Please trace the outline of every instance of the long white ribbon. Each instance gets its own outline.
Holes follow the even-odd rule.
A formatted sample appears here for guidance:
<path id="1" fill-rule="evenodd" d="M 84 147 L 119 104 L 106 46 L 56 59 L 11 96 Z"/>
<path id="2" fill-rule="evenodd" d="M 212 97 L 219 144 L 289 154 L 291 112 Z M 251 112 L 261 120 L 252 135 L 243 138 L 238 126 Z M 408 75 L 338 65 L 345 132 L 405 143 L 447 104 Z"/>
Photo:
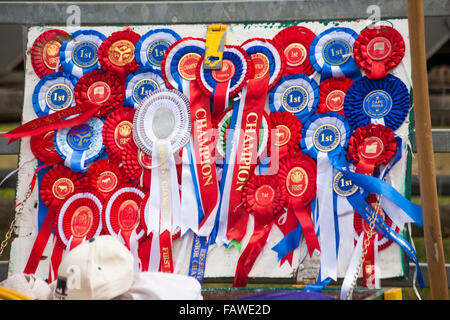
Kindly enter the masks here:
<path id="1" fill-rule="evenodd" d="M 337 209 L 339 232 L 339 240 L 338 261 L 340 262 L 343 269 L 347 270 L 354 248 L 353 224 L 354 214 L 354 209 L 348 201 L 346 197 L 341 196 L 337 195 Z"/>
<path id="2" fill-rule="evenodd" d="M 193 176 L 192 178 L 190 163 L 188 151 L 187 146 L 183 148 L 182 155 L 182 176 L 181 199 L 181 206 L 182 210 L 181 219 L 181 234 L 184 235 L 190 228 L 193 232 L 198 233 L 198 207 L 195 188 L 194 189 Z M 191 139 L 190 144 L 192 143 L 192 137 Z"/>
<path id="3" fill-rule="evenodd" d="M 321 281 L 323 281 L 330 276 L 333 280 L 337 280 L 337 258 L 336 249 L 335 224 L 333 202 L 333 190 L 331 186 L 333 177 L 333 168 L 327 154 L 328 153 L 318 152 L 317 161 L 317 192 L 319 216 L 318 220 L 320 232 L 321 260 Z"/>

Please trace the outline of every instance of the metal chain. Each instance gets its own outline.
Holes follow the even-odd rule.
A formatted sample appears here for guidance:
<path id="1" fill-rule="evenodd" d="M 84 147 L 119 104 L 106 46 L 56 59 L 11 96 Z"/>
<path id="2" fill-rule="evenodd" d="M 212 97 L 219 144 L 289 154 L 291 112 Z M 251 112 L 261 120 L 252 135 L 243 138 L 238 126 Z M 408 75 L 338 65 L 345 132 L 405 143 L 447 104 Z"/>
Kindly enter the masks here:
<path id="1" fill-rule="evenodd" d="M 377 196 L 377 201 L 375 210 L 373 211 L 371 216 L 369 220 L 370 220 L 369 229 L 367 233 L 367 236 L 363 243 L 363 246 L 362 253 L 359 260 L 359 264 L 356 270 L 354 278 L 352 282 L 349 290 L 345 298 L 345 300 L 349 300 L 353 293 L 354 289 L 356 286 L 357 280 L 363 264 L 364 263 L 368 248 L 371 240 L 374 235 L 376 236 L 373 230 L 375 226 L 376 216 L 378 213 L 380 208 L 381 196 Z"/>
<path id="2" fill-rule="evenodd" d="M 4 240 L 1 242 L 0 247 L 0 256 L 2 255 L 4 250 L 8 244 L 12 236 L 16 222 L 17 222 L 18 218 L 22 213 L 24 209 L 26 201 L 30 196 L 32 191 L 31 186 L 30 187 L 25 195 L 25 199 L 19 205 L 17 209 L 14 217 L 7 232 L 6 232 Z"/>

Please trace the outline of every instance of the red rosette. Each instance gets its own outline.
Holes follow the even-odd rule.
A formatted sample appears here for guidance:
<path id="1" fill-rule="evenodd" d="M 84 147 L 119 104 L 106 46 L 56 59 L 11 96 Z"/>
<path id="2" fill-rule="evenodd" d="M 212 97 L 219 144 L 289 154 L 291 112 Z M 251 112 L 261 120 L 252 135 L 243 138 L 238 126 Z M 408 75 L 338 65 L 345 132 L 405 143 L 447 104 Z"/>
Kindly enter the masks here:
<path id="1" fill-rule="evenodd" d="M 101 70 L 96 70 L 89 72 L 82 76 L 77 83 L 74 89 L 74 95 L 77 106 L 83 104 L 88 101 L 95 104 L 101 105 L 100 110 L 93 116 L 98 116 L 107 117 L 112 112 L 123 106 L 125 94 L 125 80 L 114 73 Z"/>
<path id="2" fill-rule="evenodd" d="M 105 149 L 111 159 L 118 161 L 122 161 L 122 155 L 127 144 L 131 140 L 133 140 L 132 129 L 133 131 L 133 120 L 135 112 L 135 108 L 121 107 L 120 108 L 111 113 L 105 120 L 102 131 L 103 142 L 105 146 Z"/>
<path id="3" fill-rule="evenodd" d="M 309 59 L 309 49 L 312 42 L 316 35 L 316 34 L 306 27 L 300 26 L 291 26 L 280 31 L 273 39 L 276 45 L 282 49 L 286 59 L 286 67 L 283 76 L 286 75 L 298 73 L 302 73 L 310 76 L 315 71 Z"/>
<path id="4" fill-rule="evenodd" d="M 141 36 L 129 28 L 121 31 L 117 31 L 111 34 L 107 39 L 103 41 L 98 50 L 99 62 L 103 69 L 109 71 L 114 72 L 124 78 L 129 74 L 135 72 L 139 67 L 139 66 L 135 58 L 135 47 Z"/>
<path id="5" fill-rule="evenodd" d="M 301 131 L 303 127 L 299 119 L 293 114 L 289 112 L 274 112 L 269 115 L 270 123 L 270 127 L 277 130 L 278 141 L 273 144 L 279 148 L 279 159 L 281 159 L 289 154 L 291 154 L 294 152 L 300 151 L 300 141 L 302 137 Z"/>
<path id="6" fill-rule="evenodd" d="M 53 29 L 44 32 L 36 38 L 32 46 L 30 53 L 31 64 L 37 76 L 41 78 L 56 71 L 59 66 L 59 52 L 62 42 L 71 40 L 72 38 L 67 32 L 57 29 Z"/>
<path id="7" fill-rule="evenodd" d="M 31 136 L 30 141 L 30 147 L 31 151 L 36 158 L 37 159 L 47 164 L 56 163 L 63 161 L 63 160 L 55 148 L 54 141 L 54 131 L 50 131 L 45 133 L 37 135 Z"/>
<path id="8" fill-rule="evenodd" d="M 104 202 L 102 220 L 105 233 L 115 236 L 124 241 L 127 248 L 130 249 L 130 238 L 133 231 L 136 231 L 137 240 L 143 236 L 144 232 L 140 222 L 140 208 L 145 195 L 144 190 L 138 186 L 129 184 L 122 186 L 114 191 Z"/>
<path id="9" fill-rule="evenodd" d="M 245 249 L 239 258 L 237 265 L 233 286 L 238 287 L 245 286 L 247 281 L 248 276 L 257 258 L 263 249 L 267 241 L 269 234 L 274 222 L 274 219 L 284 212 L 284 208 L 286 200 L 282 183 L 278 178 L 267 175 L 257 175 L 253 174 L 248 180 L 242 191 L 242 204 L 247 213 L 254 216 L 254 231 Z"/>
<path id="10" fill-rule="evenodd" d="M 319 87 L 320 95 L 318 107 L 316 112 L 319 113 L 336 112 L 344 116 L 344 103 L 345 95 L 347 91 L 353 83 L 353 82 L 350 78 L 343 77 L 339 78 L 330 78 L 320 83 Z"/>
<path id="11" fill-rule="evenodd" d="M 283 158 L 280 164 L 278 176 L 285 187 L 288 206 L 288 214 L 293 213 L 301 225 L 307 246 L 310 257 L 316 249 L 320 251 L 320 247 L 314 230 L 314 226 L 311 219 L 311 209 L 310 204 L 316 196 L 316 192 L 317 166 L 315 161 L 310 157 L 300 152 L 296 152 L 293 156 Z"/>
<path id="12" fill-rule="evenodd" d="M 78 192 L 86 188 L 85 178 L 83 174 L 75 172 L 61 164 L 55 166 L 46 173 L 43 178 L 40 185 L 40 195 L 43 202 L 46 206 L 50 207 L 60 203 L 75 192 Z"/>
<path id="13" fill-rule="evenodd" d="M 355 172 L 372 175 L 379 166 L 388 164 L 391 159 L 395 156 L 398 147 L 398 143 L 395 137 L 394 133 L 391 129 L 380 124 L 370 124 L 363 127 L 358 128 L 349 139 L 348 146 L 347 158 L 352 161 L 356 168 Z"/>
<path id="14" fill-rule="evenodd" d="M 90 166 L 86 174 L 87 178 L 88 184 L 93 191 L 99 196 L 101 200 L 104 200 L 115 191 L 123 185 L 127 183 L 127 178 L 123 173 L 120 168 L 120 163 L 116 161 L 105 158 L 107 159 L 102 159 L 95 162 Z"/>
<path id="15" fill-rule="evenodd" d="M 73 194 L 57 207 L 58 214 L 55 221 L 55 229 L 57 237 L 63 243 L 65 247 L 71 250 L 82 242 L 99 235 L 102 229 L 101 214 L 102 216 L 102 205 L 100 200 L 94 193 L 88 192 L 79 192 Z"/>
<path id="16" fill-rule="evenodd" d="M 127 175 L 129 179 L 147 189 L 150 187 L 151 167 L 152 164 L 151 157 L 137 147 L 133 139 L 129 139 L 131 140 L 126 144 L 122 153 L 122 167 L 124 171 L 125 175 Z"/>
<path id="17" fill-rule="evenodd" d="M 390 26 L 376 26 L 378 27 L 367 28 L 360 33 L 353 46 L 353 57 L 359 67 L 365 70 L 366 76 L 370 79 L 380 79 L 386 77 L 390 70 L 399 65 L 403 58 L 405 53 L 405 44 L 402 36 L 397 30 Z"/>

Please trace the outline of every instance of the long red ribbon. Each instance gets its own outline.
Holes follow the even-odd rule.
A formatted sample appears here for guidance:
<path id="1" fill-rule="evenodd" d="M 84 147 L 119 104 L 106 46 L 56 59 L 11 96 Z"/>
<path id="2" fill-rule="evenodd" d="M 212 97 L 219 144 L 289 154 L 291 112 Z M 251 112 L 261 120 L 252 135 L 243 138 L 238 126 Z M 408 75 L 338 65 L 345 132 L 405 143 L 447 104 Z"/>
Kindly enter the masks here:
<path id="1" fill-rule="evenodd" d="M 88 102 L 82 105 L 78 105 L 32 120 L 8 132 L 0 135 L 9 139 L 9 144 L 18 139 L 25 137 L 37 135 L 63 128 L 72 127 L 87 122 L 102 106 Z M 78 114 L 80 114 L 76 117 L 64 120 L 66 118 Z"/>
<path id="2" fill-rule="evenodd" d="M 216 173 L 214 148 L 213 131 L 210 107 L 210 99 L 201 90 L 196 81 L 190 81 L 190 99 L 191 117 L 193 144 L 194 145 L 193 152 L 196 164 L 202 205 L 204 213 L 204 217 L 199 226 L 199 230 L 207 220 L 215 207 L 218 199 L 219 193 Z"/>
<path id="3" fill-rule="evenodd" d="M 222 82 L 218 82 L 214 91 L 212 99 L 212 118 L 216 121 L 221 117 L 224 111 L 228 106 L 226 104 L 228 100 L 228 89 L 230 84 L 230 80 L 228 81 Z M 191 81 L 191 83 L 195 82 L 196 81 Z M 191 87 L 192 89 L 192 84 Z"/>
<path id="4" fill-rule="evenodd" d="M 173 264 L 172 247 L 171 242 L 171 235 L 169 230 L 165 230 L 164 232 L 160 234 L 160 257 L 161 261 L 160 266 L 162 272 L 169 273 L 173 273 L 174 269 Z"/>
<path id="5" fill-rule="evenodd" d="M 242 122 L 240 135 L 236 157 L 236 162 L 232 178 L 230 194 L 227 237 L 231 240 L 234 239 L 240 242 L 245 234 L 248 217 L 246 211 L 238 209 L 241 202 L 242 190 L 246 182 L 257 165 L 257 159 L 260 129 L 267 95 L 269 79 L 269 75 L 267 73 L 264 77 L 257 79 L 250 79 L 247 85 L 247 93 L 245 97 L 245 104 L 242 116 Z"/>
<path id="6" fill-rule="evenodd" d="M 314 230 L 314 226 L 311 219 L 311 208 L 309 205 L 305 208 L 304 204 L 296 199 L 289 200 L 288 211 L 293 212 L 300 224 L 302 229 L 308 250 L 310 258 L 316 248 L 320 252 L 320 249 L 319 243 Z"/>

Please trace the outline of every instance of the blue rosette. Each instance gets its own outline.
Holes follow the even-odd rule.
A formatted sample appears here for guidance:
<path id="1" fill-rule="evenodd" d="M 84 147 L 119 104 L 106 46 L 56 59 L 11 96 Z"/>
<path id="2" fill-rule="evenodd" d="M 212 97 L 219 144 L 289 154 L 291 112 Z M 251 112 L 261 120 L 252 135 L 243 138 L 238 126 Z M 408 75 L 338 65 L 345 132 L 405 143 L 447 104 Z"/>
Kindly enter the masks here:
<path id="1" fill-rule="evenodd" d="M 161 65 L 161 72 L 168 88 L 178 90 L 184 92 L 183 88 L 187 82 L 195 80 L 196 75 L 195 73 L 197 65 L 205 51 L 205 39 L 187 37 L 181 39 L 173 44 L 167 51 Z"/>
<path id="2" fill-rule="evenodd" d="M 181 38 L 177 33 L 169 29 L 154 29 L 156 30 L 151 30 L 142 36 L 136 45 L 135 51 L 135 55 L 137 63 L 141 66 L 146 67 L 152 67 L 156 69 L 160 70 L 161 66 L 161 63 L 165 53 L 170 46 Z"/>
<path id="3" fill-rule="evenodd" d="M 72 40 L 63 42 L 60 49 L 60 62 L 62 67 L 65 72 L 69 73 L 78 78 L 80 78 L 85 74 L 91 71 L 101 68 L 98 59 L 98 50 L 103 41 L 106 39 L 106 36 L 95 30 L 79 30 L 72 34 Z"/>
<path id="4" fill-rule="evenodd" d="M 64 72 L 55 72 L 55 73 L 46 75 L 39 81 L 34 90 L 32 97 L 33 108 L 37 116 L 40 117 L 62 110 L 75 105 L 74 92 L 75 85 L 77 84 L 78 79 Z"/>
<path id="5" fill-rule="evenodd" d="M 284 111 L 290 112 L 296 115 L 301 121 L 303 123 L 316 111 L 320 98 L 319 87 L 315 81 L 304 74 L 294 74 L 282 78 L 278 84 L 269 94 L 269 107 L 271 112 Z"/>
<path id="6" fill-rule="evenodd" d="M 159 71 L 154 69 L 151 67 L 142 67 L 136 72 L 128 75 L 126 79 L 125 100 L 125 105 L 134 108 L 140 103 L 149 95 L 156 90 L 163 88 L 166 88 L 164 80 L 161 75 Z"/>
<path id="7" fill-rule="evenodd" d="M 54 142 L 56 150 L 64 160 L 64 165 L 75 171 L 80 172 L 84 172 L 88 169 L 89 163 L 96 160 L 103 154 L 105 147 L 103 143 L 102 132 L 104 120 L 98 117 L 92 117 L 90 120 L 83 124 L 72 127 L 64 128 L 57 130 L 54 135 Z"/>
<path id="8" fill-rule="evenodd" d="M 321 81 L 333 77 L 347 77 L 355 80 L 361 77 L 361 73 L 353 58 L 353 45 L 359 34 L 350 28 L 340 27 L 332 27 L 321 33 L 314 38 L 311 44 L 309 54 L 311 63 L 315 70 L 321 74 Z"/>
<path id="9" fill-rule="evenodd" d="M 402 125 L 408 115 L 411 103 L 410 98 L 409 91 L 405 84 L 398 78 L 389 73 L 385 78 L 377 80 L 372 80 L 364 76 L 359 80 L 354 82 L 347 92 L 344 101 L 344 113 L 349 122 L 350 126 L 355 130 L 360 127 L 373 123 L 378 124 L 382 124 L 394 131 Z"/>
<path id="10" fill-rule="evenodd" d="M 275 45 L 273 41 L 269 39 L 257 38 L 246 40 L 241 46 L 251 58 L 253 62 L 254 72 L 255 73 L 254 78 L 258 79 L 264 76 L 268 72 L 270 72 L 269 87 L 269 91 L 275 87 L 281 78 L 285 68 L 285 59 L 284 55 L 279 48 Z"/>

